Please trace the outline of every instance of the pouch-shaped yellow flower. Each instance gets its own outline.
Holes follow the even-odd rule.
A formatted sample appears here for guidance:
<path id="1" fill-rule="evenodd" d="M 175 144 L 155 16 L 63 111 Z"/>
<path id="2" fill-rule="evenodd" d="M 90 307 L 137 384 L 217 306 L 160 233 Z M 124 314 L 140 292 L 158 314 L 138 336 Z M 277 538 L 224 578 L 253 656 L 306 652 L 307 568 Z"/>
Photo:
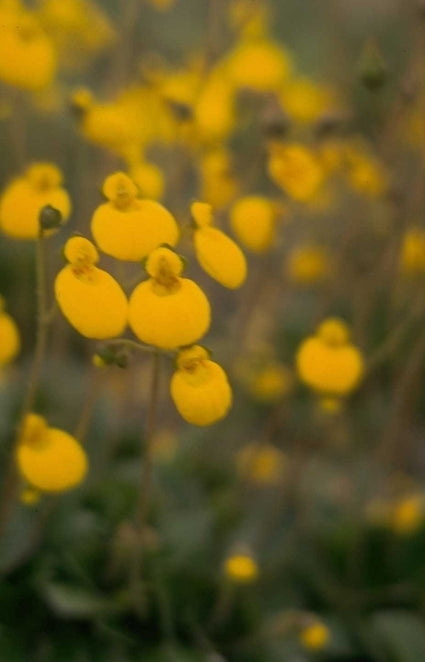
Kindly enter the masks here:
<path id="1" fill-rule="evenodd" d="M 206 203 L 196 202 L 191 205 L 192 216 L 197 226 L 194 233 L 194 245 L 197 258 L 202 268 L 213 278 L 227 288 L 235 289 L 241 286 L 246 279 L 247 267 L 245 256 L 236 243 L 222 231 L 212 226 L 213 219 L 211 206 Z"/>
<path id="2" fill-rule="evenodd" d="M 195 345 L 180 352 L 177 358 L 177 370 L 173 375 L 170 386 L 172 398 L 177 409 L 183 418 L 190 423 L 200 426 L 210 425 L 223 418 L 227 413 L 232 403 L 232 391 L 225 372 L 218 364 L 210 360 L 208 352 L 203 347 Z"/>
<path id="3" fill-rule="evenodd" d="M 16 356 L 20 348 L 20 335 L 14 319 L 4 310 L 4 299 L 0 295 L 0 367 L 12 361 Z"/>
<path id="4" fill-rule="evenodd" d="M 275 207 L 271 201 L 267 198 L 262 196 L 247 196 L 237 200 L 232 207 L 230 213 L 230 219 L 231 227 L 238 240 L 247 248 L 255 253 L 262 253 L 268 250 L 272 245 L 275 238 L 275 226 L 276 218 Z"/>
<path id="5" fill-rule="evenodd" d="M 16 460 L 21 475 L 34 487 L 44 492 L 61 492 L 74 487 L 81 483 L 87 473 L 88 463 L 85 451 L 74 437 L 62 430 L 49 427 L 44 418 L 35 414 L 29 414 L 24 421 L 22 432 L 16 450 Z"/>
<path id="6" fill-rule="evenodd" d="M 66 221 L 70 214 L 71 206 L 69 195 L 62 186 L 62 173 L 54 164 L 41 162 L 30 165 L 22 176 L 14 179 L 5 189 L 0 199 L 0 227 L 5 234 L 17 239 L 36 239 L 39 232 L 39 215 L 42 208 L 48 204 L 61 212 L 62 221 Z"/>
<path id="7" fill-rule="evenodd" d="M 91 224 L 91 230 L 97 244 L 102 251 L 120 260 L 139 261 L 146 257 L 149 253 L 162 244 L 173 246 L 177 243 L 179 235 L 178 227 L 174 218 L 161 204 L 153 200 L 139 199 L 136 185 L 125 173 L 119 172 L 106 178 L 103 187 L 103 192 L 108 201 L 97 208 L 93 216 Z"/>
<path id="8" fill-rule="evenodd" d="M 321 393 L 340 397 L 347 395 L 357 386 L 363 375 L 364 369 L 363 357 L 359 349 L 350 343 L 348 327 L 342 320 L 329 318 L 320 325 L 315 336 L 311 336 L 304 341 L 299 348 L 296 355 L 296 366 L 299 377 L 306 385 Z"/>
<path id="9" fill-rule="evenodd" d="M 96 267 L 98 256 L 97 250 L 90 241 L 82 237 L 77 236 L 69 239 L 64 248 L 65 256 L 69 262 L 58 274 L 55 280 L 55 293 L 57 301 L 62 312 L 72 326 L 83 336 L 96 339 L 105 339 L 119 336 L 124 330 L 127 323 L 128 302 L 123 290 L 115 279 L 109 273 Z"/>
<path id="10" fill-rule="evenodd" d="M 146 270 L 151 277 L 137 286 L 130 297 L 129 304 L 129 324 L 135 334 L 142 342 L 165 349 L 171 349 L 196 342 L 208 331 L 210 324 L 210 307 L 207 297 L 194 281 L 180 277 L 183 267 L 182 259 L 169 248 L 159 247 L 150 254 L 146 263 Z"/>

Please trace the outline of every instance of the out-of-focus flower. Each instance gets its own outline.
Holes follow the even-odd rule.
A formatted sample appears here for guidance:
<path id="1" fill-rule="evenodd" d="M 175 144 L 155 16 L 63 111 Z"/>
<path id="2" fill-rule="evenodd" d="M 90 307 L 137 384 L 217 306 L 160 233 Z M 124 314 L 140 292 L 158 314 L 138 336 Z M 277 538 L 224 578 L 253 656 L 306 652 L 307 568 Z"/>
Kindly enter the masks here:
<path id="1" fill-rule="evenodd" d="M 424 521 L 424 499 L 422 495 L 418 494 L 413 494 L 402 497 L 394 503 L 391 514 L 390 523 L 392 530 L 399 535 L 408 535 L 415 532 L 421 527 Z"/>
<path id="2" fill-rule="evenodd" d="M 196 345 L 180 351 L 177 358 L 177 369 L 172 377 L 170 387 L 172 397 L 177 409 L 183 418 L 190 423 L 200 426 L 210 425 L 220 420 L 227 414 L 232 402 L 232 392 L 225 372 L 217 363 L 211 360 L 208 352 L 202 347 Z"/>
<path id="3" fill-rule="evenodd" d="M 39 232 L 39 216 L 42 208 L 46 206 L 54 207 L 61 213 L 62 221 L 66 221 L 70 214 L 71 206 L 69 195 L 62 186 L 62 173 L 55 165 L 48 163 L 34 163 L 26 169 L 23 175 L 13 179 L 3 192 L 0 201 L 0 227 L 5 234 L 17 239 L 37 239 Z"/>
<path id="4" fill-rule="evenodd" d="M 41 23 L 52 41 L 58 56 L 60 65 L 70 69 L 79 69 L 87 64 L 95 57 L 111 46 L 115 39 L 115 31 L 107 15 L 91 0 L 39 0 L 37 13 Z"/>
<path id="5" fill-rule="evenodd" d="M 36 91 L 48 86 L 53 80 L 56 70 L 56 57 L 52 42 L 42 28 L 35 13 L 28 11 L 18 3 L 8 3 L 0 7 L 1 36 L 0 45 L 0 80 L 9 85 L 31 91 Z"/>
<path id="6" fill-rule="evenodd" d="M 239 475 L 244 479 L 259 485 L 273 485 L 279 483 L 285 473 L 287 463 L 287 459 L 284 453 L 275 446 L 268 443 L 250 443 L 238 451 L 236 458 L 237 467 Z"/>
<path id="7" fill-rule="evenodd" d="M 241 552 L 239 553 L 233 553 L 226 558 L 223 564 L 223 570 L 226 577 L 231 581 L 237 584 L 247 584 L 255 582 L 258 578 L 259 574 L 259 567 L 253 555 L 248 552 Z"/>
<path id="8" fill-rule="evenodd" d="M 235 197 L 237 194 L 239 186 L 232 165 L 231 156 L 229 152 L 226 148 L 219 146 L 208 150 L 208 151 L 200 156 L 199 162 L 201 198 L 210 204 L 216 209 L 220 209 L 227 206 Z"/>
<path id="9" fill-rule="evenodd" d="M 425 272 L 425 230 L 419 227 L 411 227 L 405 233 L 402 241 L 399 265 L 402 275 L 409 276 L 423 275 Z"/>
<path id="10" fill-rule="evenodd" d="M 64 254 L 69 263 L 57 275 L 55 281 L 55 295 L 60 309 L 71 325 L 82 335 L 89 338 L 104 339 L 119 336 L 124 330 L 127 324 L 127 315 L 128 305 L 126 296 L 118 283 L 109 273 L 96 267 L 99 256 L 95 246 L 88 240 L 82 237 L 76 236 L 68 240 L 64 248 Z"/>
<path id="11" fill-rule="evenodd" d="M 191 206 L 191 213 L 197 227 L 194 232 L 194 244 L 197 259 L 204 270 L 213 278 L 226 287 L 232 289 L 240 287 L 246 279 L 247 269 L 245 256 L 235 242 L 223 232 L 217 228 L 213 227 L 213 217 L 211 205 L 200 202 L 194 202 Z"/>
<path id="12" fill-rule="evenodd" d="M 5 310 L 5 302 L 2 296 L 0 294 L 0 366 L 4 366 L 14 360 L 20 349 L 20 336 L 19 331 L 14 320 Z"/>
<path id="13" fill-rule="evenodd" d="M 234 106 L 234 92 L 226 77 L 224 76 L 221 68 L 216 69 L 208 77 L 200 91 L 194 106 L 194 117 L 196 124 L 198 134 L 203 141 L 210 143 L 215 143 L 223 141 L 230 134 L 234 127 L 236 122 L 236 118 Z"/>
<path id="14" fill-rule="evenodd" d="M 319 651 L 326 647 L 330 638 L 330 632 L 328 627 L 323 622 L 316 620 L 302 629 L 299 634 L 300 641 L 304 648 L 313 651 Z"/>
<path id="15" fill-rule="evenodd" d="M 178 439 L 176 434 L 171 429 L 165 428 L 160 428 L 153 436 L 151 444 L 151 450 L 153 461 L 159 464 L 165 464 L 170 462 L 175 458 L 178 448 Z"/>
<path id="16" fill-rule="evenodd" d="M 280 102 L 284 111 L 293 121 L 304 124 L 316 122 L 325 112 L 330 111 L 335 103 L 331 91 L 324 85 L 316 82 L 306 77 L 294 77 L 285 83 L 279 95 Z"/>
<path id="17" fill-rule="evenodd" d="M 46 420 L 41 416 L 31 413 L 24 420 L 16 451 L 16 460 L 20 473 L 31 486 L 43 492 L 61 492 L 73 488 L 82 482 L 87 472 L 88 464 L 87 458 L 83 449 L 76 439 L 64 431 L 57 428 L 49 427 Z"/>
<path id="18" fill-rule="evenodd" d="M 329 318 L 319 325 L 316 335 L 308 337 L 298 348 L 296 356 L 296 366 L 299 377 L 309 387 L 322 394 L 340 397 L 348 395 L 358 384 L 363 376 L 364 368 L 364 362 L 362 354 L 359 349 L 350 342 L 348 327 L 343 321 L 335 318 Z"/>
<path id="19" fill-rule="evenodd" d="M 285 272 L 289 280 L 297 285 L 308 286 L 325 280 L 329 278 L 332 272 L 332 265 L 330 257 L 327 250 L 322 246 L 311 244 L 305 244 L 294 247 L 289 254 L 285 266 Z"/>
<path id="20" fill-rule="evenodd" d="M 130 297 L 129 306 L 129 323 L 134 333 L 142 342 L 165 349 L 171 349 L 194 343 L 206 333 L 210 325 L 210 307 L 207 297 L 194 281 L 181 277 L 183 263 L 180 257 L 169 248 L 161 247 L 154 250 L 148 257 L 146 264 L 146 270 L 150 278 L 137 286 Z"/>
<path id="21" fill-rule="evenodd" d="M 164 176 L 162 171 L 156 164 L 143 160 L 141 160 L 129 165 L 129 174 L 136 184 L 143 198 L 147 198 L 153 200 L 159 200 L 163 197 L 165 185 Z"/>
<path id="22" fill-rule="evenodd" d="M 308 201 L 316 194 L 324 179 L 324 172 L 319 159 L 314 152 L 303 145 L 296 143 L 289 144 L 281 143 L 274 143 L 270 144 L 268 167 L 269 174 L 274 183 L 286 192 L 288 196 L 298 201 L 303 202 Z"/>
<path id="23" fill-rule="evenodd" d="M 241 40 L 232 51 L 228 54 L 223 63 L 228 80 L 237 90 L 246 89 L 260 93 L 276 91 L 280 89 L 284 81 L 289 75 L 291 68 L 290 56 L 282 46 L 265 37 L 246 37 Z"/>
<path id="24" fill-rule="evenodd" d="M 354 144 L 347 146 L 344 153 L 347 179 L 354 190 L 368 197 L 375 198 L 384 194 L 388 186 L 387 177 L 381 164 L 366 148 Z"/>
<path id="25" fill-rule="evenodd" d="M 248 249 L 256 253 L 261 253 L 265 252 L 273 245 L 275 238 L 275 231 L 277 212 L 276 206 L 273 201 L 266 197 L 257 195 L 258 196 L 246 196 L 238 199 L 233 205 L 230 211 L 230 218 L 231 228 L 240 242 Z"/>
<path id="26" fill-rule="evenodd" d="M 138 198 L 138 190 L 134 181 L 123 172 L 117 172 L 107 177 L 104 182 L 102 191 L 109 202 L 101 204 L 95 211 L 91 222 L 91 230 L 96 243 L 102 251 L 120 260 L 139 261 L 143 259 L 157 247 L 162 244 L 173 246 L 177 243 L 179 232 L 175 219 L 168 210 L 156 201 Z"/>

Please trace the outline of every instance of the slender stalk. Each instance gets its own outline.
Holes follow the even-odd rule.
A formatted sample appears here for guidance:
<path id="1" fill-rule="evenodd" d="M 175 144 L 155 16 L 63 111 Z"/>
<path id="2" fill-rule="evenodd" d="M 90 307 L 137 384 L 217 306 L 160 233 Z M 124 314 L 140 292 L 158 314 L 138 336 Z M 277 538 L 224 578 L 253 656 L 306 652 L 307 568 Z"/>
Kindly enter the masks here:
<path id="1" fill-rule="evenodd" d="M 34 406 L 35 398 L 47 345 L 48 329 L 50 321 L 47 299 L 47 274 L 44 231 L 40 227 L 36 247 L 36 281 L 37 317 L 36 338 L 33 361 L 31 367 L 17 428 L 17 439 L 19 439 L 22 429 L 23 422 Z M 19 484 L 19 478 L 16 467 L 13 447 L 6 475 L 0 507 L 0 539 L 3 534 L 12 510 Z"/>
<path id="2" fill-rule="evenodd" d="M 157 421 L 157 416 L 159 389 L 160 363 L 160 351 L 154 351 L 152 355 L 151 388 L 150 386 L 150 400 L 144 437 L 144 449 L 142 467 L 142 482 L 137 503 L 135 517 L 135 527 L 139 543 L 135 548 L 134 556 L 132 565 L 130 569 L 130 578 L 131 588 L 135 595 L 136 607 L 140 608 L 140 591 L 144 553 L 146 542 L 146 528 L 149 512 L 152 489 L 152 443 Z"/>
<path id="3" fill-rule="evenodd" d="M 102 383 L 102 376 L 101 374 L 102 370 L 96 367 L 92 367 L 88 380 L 89 382 L 87 392 L 78 422 L 77 423 L 74 432 L 74 436 L 80 443 L 84 443 L 97 398 L 99 394 L 100 387 Z"/>

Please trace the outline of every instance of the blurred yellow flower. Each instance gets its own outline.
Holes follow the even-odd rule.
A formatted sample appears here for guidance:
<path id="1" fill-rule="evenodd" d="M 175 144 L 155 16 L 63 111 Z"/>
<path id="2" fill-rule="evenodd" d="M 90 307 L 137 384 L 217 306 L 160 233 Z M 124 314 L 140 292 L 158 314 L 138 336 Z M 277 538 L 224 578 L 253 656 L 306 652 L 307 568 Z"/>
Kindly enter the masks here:
<path id="1" fill-rule="evenodd" d="M 357 386 L 363 376 L 364 368 L 364 362 L 362 354 L 359 349 L 350 343 L 348 327 L 343 321 L 335 318 L 329 318 L 320 324 L 315 335 L 309 337 L 302 342 L 296 353 L 296 366 L 299 377 L 306 385 L 322 394 L 337 396 L 346 396 Z"/>
<path id="2" fill-rule="evenodd" d="M 418 530 L 422 525 L 424 521 L 424 499 L 422 495 L 409 495 L 402 498 L 393 505 L 390 522 L 392 530 L 399 535 L 408 535 Z"/>
<path id="3" fill-rule="evenodd" d="M 90 241 L 82 237 L 77 236 L 69 239 L 65 245 L 64 252 L 66 259 L 70 262 L 57 275 L 55 281 L 55 295 L 60 309 L 71 325 L 83 336 L 96 339 L 105 339 L 119 336 L 124 330 L 127 324 L 127 317 L 128 305 L 126 296 L 118 283 L 109 273 L 96 267 L 98 256 L 97 250 Z"/>
<path id="4" fill-rule="evenodd" d="M 220 209 L 227 206 L 235 197 L 237 194 L 239 186 L 232 167 L 231 156 L 228 150 L 221 146 L 218 146 L 208 150 L 207 152 L 201 155 L 199 161 L 200 185 L 201 197 L 216 209 Z"/>
<path id="5" fill-rule="evenodd" d="M 213 217 L 211 205 L 200 202 L 194 202 L 191 206 L 191 213 L 197 227 L 194 232 L 194 244 L 196 256 L 202 268 L 213 278 L 224 286 L 230 289 L 235 289 L 241 286 L 246 279 L 247 267 L 245 256 L 236 243 L 220 230 L 212 226 L 213 222 Z"/>
<path id="6" fill-rule="evenodd" d="M 106 178 L 103 185 L 103 192 L 108 201 L 100 205 L 94 212 L 91 223 L 91 229 L 94 239 L 101 250 L 107 254 L 121 260 L 134 261 L 140 261 L 161 244 L 176 245 L 179 236 L 179 232 L 175 219 L 168 210 L 155 200 L 139 199 L 137 187 L 132 179 L 122 172 L 117 172 Z"/>
<path id="7" fill-rule="evenodd" d="M 405 276 L 425 275 L 425 230 L 419 227 L 411 227 L 404 234 L 401 246 L 400 261 L 400 271 Z"/>
<path id="8" fill-rule="evenodd" d="M 280 45 L 267 38 L 261 37 L 248 37 L 242 39 L 238 45 L 228 54 L 223 63 L 224 69 L 229 80 L 236 89 L 248 89 L 258 93 L 277 91 L 288 76 L 291 69 L 291 62 L 290 57 L 286 50 Z"/>
<path id="9" fill-rule="evenodd" d="M 142 342 L 165 349 L 171 349 L 194 343 L 208 331 L 210 324 L 210 307 L 207 297 L 195 282 L 180 276 L 184 266 L 181 260 L 171 249 L 161 247 L 154 250 L 147 259 L 146 268 L 150 278 L 137 286 L 130 297 L 129 306 L 129 323 L 134 333 Z"/>
<path id="10" fill-rule="evenodd" d="M 238 472 L 243 479 L 248 480 L 259 485 L 272 485 L 280 482 L 285 473 L 287 462 L 285 454 L 273 445 L 268 443 L 250 443 L 245 446 L 237 453 L 236 460 Z"/>
<path id="11" fill-rule="evenodd" d="M 300 202 L 307 201 L 316 194 L 324 179 L 324 172 L 319 159 L 312 150 L 303 145 L 296 143 L 289 144 L 281 143 L 274 143 L 270 145 L 268 167 L 268 171 L 270 176 L 274 183 L 286 192 L 288 196 Z"/>
<path id="12" fill-rule="evenodd" d="M 0 10 L 0 20 L 2 29 L 0 43 L 0 81 L 27 90 L 34 91 L 39 90 L 49 85 L 53 80 L 56 70 L 56 55 L 51 41 L 40 25 L 35 13 L 30 12 L 21 7 L 11 8 L 10 5 Z"/>
<path id="13" fill-rule="evenodd" d="M 286 82 L 279 94 L 279 99 L 285 113 L 289 115 L 290 119 L 300 123 L 310 123 L 315 122 L 327 111 L 331 110 L 335 102 L 329 89 L 324 85 L 316 82 L 306 77 L 295 77 Z"/>
<path id="14" fill-rule="evenodd" d="M 129 174 L 130 176 L 136 184 L 143 198 L 147 198 L 153 200 L 159 200 L 163 197 L 165 185 L 164 176 L 162 171 L 156 164 L 146 161 L 141 161 L 141 160 L 129 165 Z"/>
<path id="15" fill-rule="evenodd" d="M 69 195 L 62 186 L 62 172 L 53 164 L 40 162 L 33 164 L 27 168 L 23 175 L 12 180 L 3 192 L 0 199 L 0 227 L 5 234 L 17 239 L 37 239 L 39 232 L 39 215 L 42 208 L 48 204 L 61 212 L 63 222 L 69 217 L 71 206 Z"/>
<path id="16" fill-rule="evenodd" d="M 231 581 L 238 584 L 248 584 L 256 581 L 259 575 L 259 568 L 256 561 L 252 555 L 247 552 L 243 553 L 235 553 L 227 557 L 224 562 L 223 567 L 224 572 L 227 578 Z"/>
<path id="17" fill-rule="evenodd" d="M 388 184 L 387 177 L 381 164 L 366 148 L 354 144 L 346 146 L 345 153 L 345 157 L 347 170 L 346 172 L 348 180 L 353 189 L 362 194 L 372 198 L 379 197 L 385 193 Z"/>
<path id="18" fill-rule="evenodd" d="M 330 637 L 330 632 L 328 627 L 323 623 L 319 621 L 315 621 L 301 630 L 299 636 L 301 644 L 307 649 L 313 651 L 317 651 L 323 649 L 328 644 Z"/>
<path id="19" fill-rule="evenodd" d="M 24 421 L 21 435 L 18 441 L 16 452 L 17 465 L 21 474 L 28 482 L 33 487 L 44 492 L 61 492 L 74 487 L 83 481 L 87 472 L 88 464 L 85 452 L 76 439 L 69 434 L 57 428 L 50 428 L 44 418 L 36 414 L 29 414 Z"/>
<path id="20" fill-rule="evenodd" d="M 180 351 L 177 358 L 177 369 L 172 377 L 170 387 L 172 399 L 181 416 L 190 423 L 200 426 L 210 425 L 220 420 L 227 414 L 232 402 L 232 392 L 224 370 L 216 363 L 210 360 L 209 353 L 202 347 L 196 345 Z"/>
<path id="21" fill-rule="evenodd" d="M 3 366 L 14 360 L 20 349 L 20 335 L 16 324 L 12 317 L 5 311 L 5 302 L 2 296 L 0 296 L 0 366 Z"/>
<path id="22" fill-rule="evenodd" d="M 197 97 L 193 110 L 197 131 L 199 136 L 203 141 L 215 143 L 222 141 L 230 134 L 234 127 L 236 122 L 236 118 L 234 104 L 234 94 L 233 89 L 224 75 L 221 67 L 216 69 L 208 77 L 204 83 Z"/>
<path id="23" fill-rule="evenodd" d="M 276 206 L 273 201 L 266 197 L 257 195 L 258 196 L 246 196 L 238 199 L 232 206 L 230 213 L 230 223 L 233 231 L 240 242 L 248 249 L 256 253 L 261 253 L 265 252 L 272 246 L 275 239 L 276 213 Z"/>
<path id="24" fill-rule="evenodd" d="M 332 266 L 329 254 L 325 248 L 321 246 L 312 244 L 305 244 L 294 247 L 289 254 L 285 266 L 285 271 L 289 280 L 297 285 L 308 286 L 321 281 L 325 280 L 330 277 L 332 270 Z"/>

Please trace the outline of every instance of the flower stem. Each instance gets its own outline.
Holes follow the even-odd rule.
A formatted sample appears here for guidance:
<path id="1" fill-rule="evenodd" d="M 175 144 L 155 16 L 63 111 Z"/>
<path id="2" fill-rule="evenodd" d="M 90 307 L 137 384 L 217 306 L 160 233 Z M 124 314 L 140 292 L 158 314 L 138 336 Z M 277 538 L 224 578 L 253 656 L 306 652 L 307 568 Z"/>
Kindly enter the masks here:
<path id="1" fill-rule="evenodd" d="M 36 286 L 37 308 L 37 319 L 36 338 L 33 361 L 31 367 L 17 428 L 17 439 L 19 440 L 24 420 L 27 415 L 33 408 L 43 362 L 47 345 L 47 337 L 48 327 L 51 321 L 47 305 L 47 274 L 44 230 L 40 227 L 36 247 Z M 19 484 L 19 477 L 15 463 L 14 448 L 13 446 L 6 475 L 0 506 L 0 539 L 3 534 L 9 519 L 16 496 Z"/>

